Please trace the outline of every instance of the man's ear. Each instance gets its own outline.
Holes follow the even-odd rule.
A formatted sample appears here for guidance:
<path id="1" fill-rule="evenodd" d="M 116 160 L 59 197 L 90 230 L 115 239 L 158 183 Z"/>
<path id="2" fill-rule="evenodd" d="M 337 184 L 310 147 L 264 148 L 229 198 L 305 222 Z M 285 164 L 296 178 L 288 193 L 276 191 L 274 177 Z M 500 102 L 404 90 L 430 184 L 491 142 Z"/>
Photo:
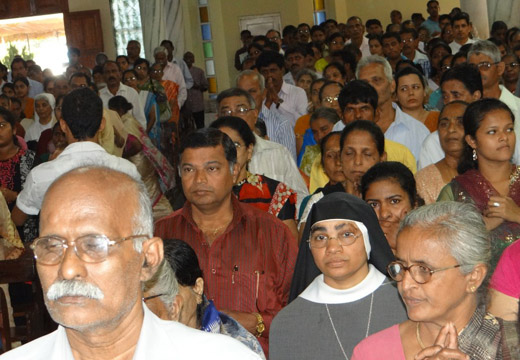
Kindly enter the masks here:
<path id="1" fill-rule="evenodd" d="M 395 80 L 392 80 L 391 85 L 391 93 L 394 94 L 396 90 L 396 84 Z"/>
<path id="2" fill-rule="evenodd" d="M 233 183 L 235 184 L 237 181 L 238 177 L 240 173 L 240 166 L 236 161 L 235 164 L 234 163 L 232 173 Z"/>
<path id="3" fill-rule="evenodd" d="M 501 61 L 496 65 L 497 67 L 498 73 L 498 77 L 502 77 L 503 74 L 505 70 L 505 63 L 502 61 Z"/>
<path id="4" fill-rule="evenodd" d="M 387 161 L 387 155 L 386 151 L 384 151 L 380 158 L 380 161 L 383 162 Z"/>
<path id="5" fill-rule="evenodd" d="M 144 255 L 144 262 L 141 270 L 141 274 L 140 278 L 141 282 L 147 281 L 154 275 L 162 261 L 164 256 L 163 249 L 163 243 L 162 239 L 157 237 L 152 238 L 147 240 L 143 243 L 142 252 Z"/>
<path id="6" fill-rule="evenodd" d="M 195 284 L 192 288 L 195 293 L 197 296 L 197 302 L 198 304 L 202 303 L 202 297 L 204 289 L 204 281 L 202 277 L 198 277 Z"/>
<path id="7" fill-rule="evenodd" d="M 59 121 L 61 130 L 66 134 L 70 131 L 69 130 L 68 126 L 65 121 L 61 118 Z"/>
<path id="8" fill-rule="evenodd" d="M 171 321 L 175 321 L 179 322 L 181 310 L 183 306 L 183 300 L 182 296 L 178 295 L 176 295 L 172 302 L 171 306 L 169 310 L 169 318 Z"/>
<path id="9" fill-rule="evenodd" d="M 476 90 L 472 95 L 471 93 L 471 96 L 474 101 L 479 100 L 482 98 L 482 92 L 480 90 Z"/>

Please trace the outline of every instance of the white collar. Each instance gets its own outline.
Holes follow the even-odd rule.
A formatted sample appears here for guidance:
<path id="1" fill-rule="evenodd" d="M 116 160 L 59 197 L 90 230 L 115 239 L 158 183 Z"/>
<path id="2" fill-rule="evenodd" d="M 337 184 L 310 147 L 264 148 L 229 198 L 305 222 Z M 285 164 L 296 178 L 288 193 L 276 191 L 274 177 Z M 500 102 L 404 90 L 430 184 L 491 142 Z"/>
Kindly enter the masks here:
<path id="1" fill-rule="evenodd" d="M 336 304 L 348 303 L 356 301 L 369 295 L 376 291 L 387 278 L 371 264 L 369 264 L 369 271 L 367 276 L 360 283 L 349 289 L 341 290 L 333 288 L 324 283 L 324 275 L 322 274 L 316 277 L 313 281 L 299 296 L 309 301 L 317 303 Z"/>

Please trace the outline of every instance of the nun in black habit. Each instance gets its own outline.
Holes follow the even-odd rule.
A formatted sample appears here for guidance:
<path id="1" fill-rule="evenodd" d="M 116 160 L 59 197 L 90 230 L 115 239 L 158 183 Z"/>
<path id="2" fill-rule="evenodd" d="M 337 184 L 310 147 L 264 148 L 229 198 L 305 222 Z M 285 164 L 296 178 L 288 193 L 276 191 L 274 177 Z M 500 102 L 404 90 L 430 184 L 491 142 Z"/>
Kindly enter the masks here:
<path id="1" fill-rule="evenodd" d="M 300 246 L 291 289 L 290 304 L 280 311 L 273 321 L 270 330 L 270 359 L 349 359 L 355 345 L 366 337 L 406 319 L 406 311 L 393 281 L 386 277 L 386 266 L 395 258 L 379 225 L 377 217 L 372 208 L 362 200 L 347 193 L 338 192 L 327 195 L 314 205 L 308 217 Z M 311 234 L 315 237 L 318 233 L 323 238 L 327 238 L 325 247 L 312 246 L 316 256 L 321 256 L 317 261 L 324 273 L 317 266 L 309 245 Z M 325 264 L 333 258 L 338 258 L 339 267 L 348 267 L 357 263 L 354 269 L 364 269 L 360 277 L 354 272 L 344 272 Z M 347 286 L 335 286 L 341 283 L 333 279 L 337 274 Z M 328 245 L 333 238 L 337 239 L 332 245 Z M 352 243 L 345 239 L 352 235 Z M 333 250 L 337 255 L 326 254 Z M 351 230 L 339 230 L 344 226 Z"/>

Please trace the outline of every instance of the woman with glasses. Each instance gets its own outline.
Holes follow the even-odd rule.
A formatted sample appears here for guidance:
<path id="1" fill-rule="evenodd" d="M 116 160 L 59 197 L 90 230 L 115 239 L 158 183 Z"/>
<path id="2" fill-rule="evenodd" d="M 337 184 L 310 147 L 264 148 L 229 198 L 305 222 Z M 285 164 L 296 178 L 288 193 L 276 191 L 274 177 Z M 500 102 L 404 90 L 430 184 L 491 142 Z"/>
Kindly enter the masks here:
<path id="1" fill-rule="evenodd" d="M 146 132 L 157 148 L 161 150 L 161 129 L 159 120 L 160 116 L 159 106 L 158 106 L 155 95 L 150 91 L 141 88 L 138 83 L 138 78 L 137 71 L 133 69 L 124 71 L 122 83 L 136 90 L 139 95 L 139 99 L 144 109 L 145 115 L 147 121 Z M 146 64 L 139 64 L 138 66 L 142 68 Z M 139 59 L 135 61 L 141 60 Z"/>
<path id="2" fill-rule="evenodd" d="M 487 287 L 485 283 L 491 251 L 487 230 L 480 214 L 473 205 L 454 202 L 443 202 L 425 206 L 411 212 L 402 222 L 397 239 L 396 260 L 388 265 L 388 273 L 397 283 L 398 289 L 407 310 L 409 320 L 388 328 L 362 341 L 354 350 L 352 358 L 365 360 L 380 359 L 398 360 L 411 359 L 470 359 L 474 360 L 495 359 L 508 359 L 509 354 L 502 336 L 503 329 L 501 320 L 486 312 L 485 301 Z"/>
<path id="3" fill-rule="evenodd" d="M 213 122 L 210 127 L 218 129 L 228 135 L 234 143 L 237 151 L 237 163 L 239 167 L 239 171 L 233 190 L 239 201 L 247 203 L 252 206 L 256 207 L 275 216 L 286 224 L 293 234 L 297 239 L 296 214 L 296 204 L 297 196 L 295 191 L 283 183 L 259 174 L 253 174 L 248 171 L 248 164 L 251 159 L 256 141 L 254 134 L 245 121 L 240 118 L 232 116 L 224 116 Z"/>
<path id="4" fill-rule="evenodd" d="M 492 248 L 491 268 L 493 269 L 505 248 L 520 237 L 520 168 L 510 162 L 515 150 L 516 138 L 514 131 L 514 116 L 509 107 L 498 99 L 487 98 L 471 103 L 465 110 L 463 118 L 465 145 L 457 168 L 459 175 L 443 188 L 438 197 L 438 201 L 450 200 L 473 203 L 482 214 L 487 228 L 490 232 L 490 237 Z"/>
<path id="5" fill-rule="evenodd" d="M 270 360 L 313 359 L 349 359 L 355 345 L 364 338 L 406 318 L 405 309 L 392 282 L 384 275 L 387 264 L 393 261 L 393 255 L 380 228 L 374 211 L 362 200 L 346 193 L 335 193 L 326 196 L 315 204 L 308 218 L 298 256 L 291 292 L 296 295 L 293 301 L 278 313 L 271 324 L 270 333 Z M 303 292 L 293 293 L 294 288 L 298 288 L 305 283 Z"/>

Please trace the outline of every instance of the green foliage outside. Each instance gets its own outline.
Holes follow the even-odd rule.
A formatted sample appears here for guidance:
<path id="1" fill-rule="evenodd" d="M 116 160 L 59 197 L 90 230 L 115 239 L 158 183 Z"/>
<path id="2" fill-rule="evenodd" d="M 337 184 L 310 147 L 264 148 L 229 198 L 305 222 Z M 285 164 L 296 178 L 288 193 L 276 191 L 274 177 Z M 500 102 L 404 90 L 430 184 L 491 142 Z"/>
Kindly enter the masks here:
<path id="1" fill-rule="evenodd" d="M 27 47 L 25 45 L 23 48 L 21 54 L 19 51 L 16 47 L 16 46 L 9 42 L 8 54 L 1 60 L 1 63 L 8 67 L 9 67 L 12 61 L 16 55 L 20 55 L 24 60 L 34 59 L 34 54 L 30 52 L 27 51 Z"/>

